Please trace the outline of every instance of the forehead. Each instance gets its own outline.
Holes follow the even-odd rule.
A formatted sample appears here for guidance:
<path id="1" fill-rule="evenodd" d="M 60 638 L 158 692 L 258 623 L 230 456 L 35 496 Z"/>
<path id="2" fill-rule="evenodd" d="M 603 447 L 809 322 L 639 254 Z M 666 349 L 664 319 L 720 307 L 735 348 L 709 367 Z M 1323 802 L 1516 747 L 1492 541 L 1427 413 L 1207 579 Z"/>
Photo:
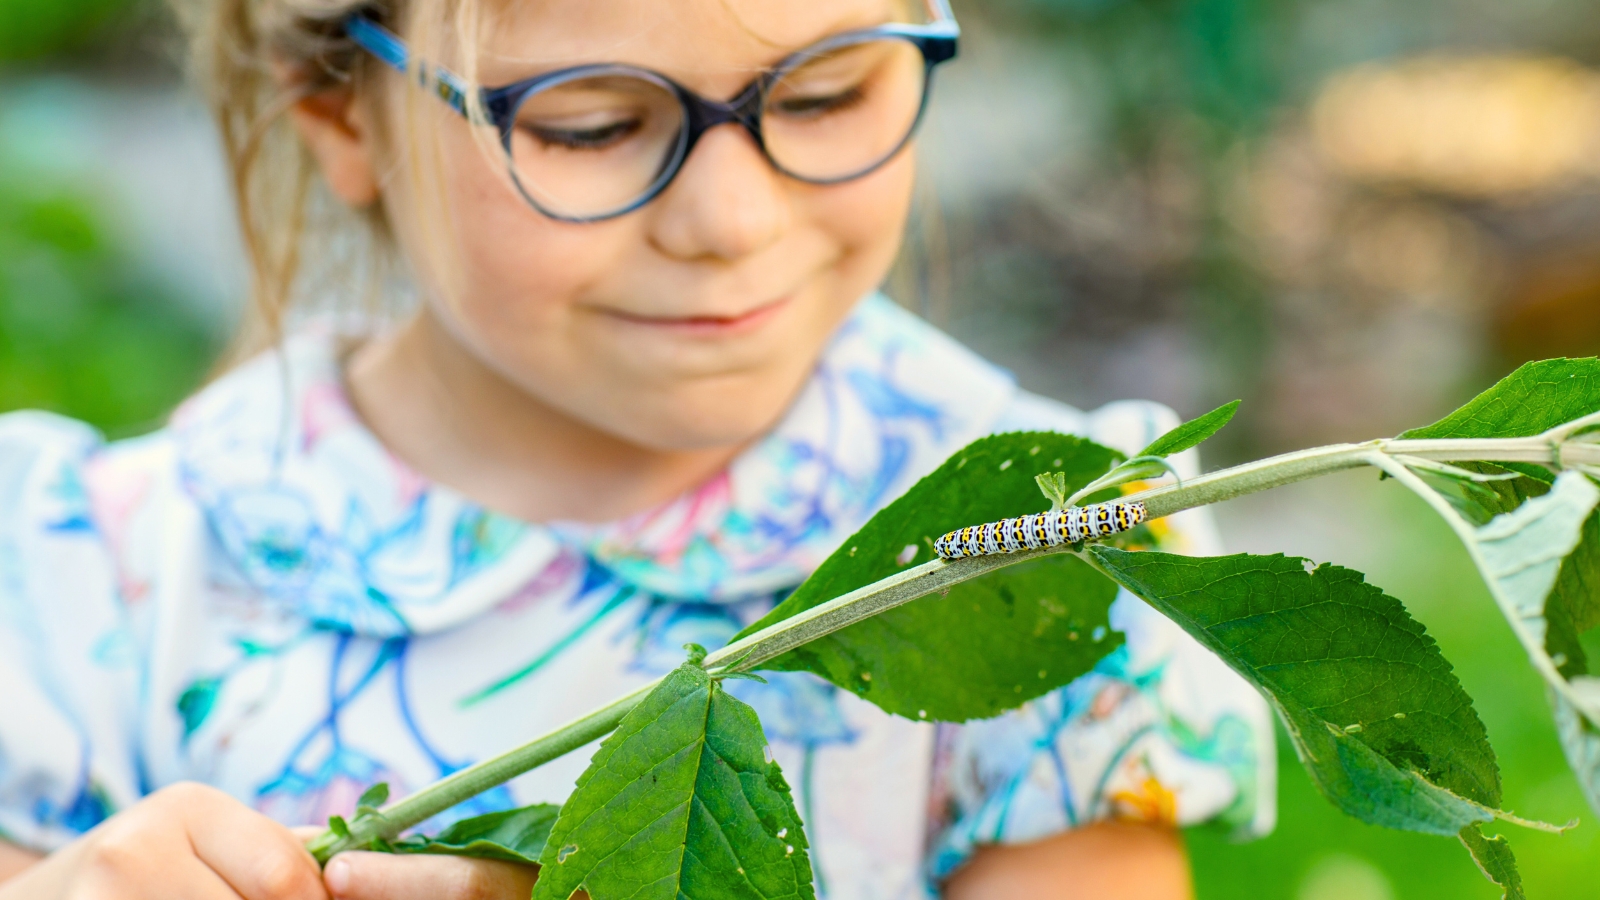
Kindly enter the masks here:
<path id="1" fill-rule="evenodd" d="M 496 11 L 480 64 L 483 83 L 494 84 L 570 65 L 600 62 L 624 63 L 658 70 L 695 88 L 713 91 L 722 86 L 735 91 L 755 73 L 800 48 L 839 31 L 920 18 L 921 0 L 538 0 L 534 2 L 511 0 Z"/>

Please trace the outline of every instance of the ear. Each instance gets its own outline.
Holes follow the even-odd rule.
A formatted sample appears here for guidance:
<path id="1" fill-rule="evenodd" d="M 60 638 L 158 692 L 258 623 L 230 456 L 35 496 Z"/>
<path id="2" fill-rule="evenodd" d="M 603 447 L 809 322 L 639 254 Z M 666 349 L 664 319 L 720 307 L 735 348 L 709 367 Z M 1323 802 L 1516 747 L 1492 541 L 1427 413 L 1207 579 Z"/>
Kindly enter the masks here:
<path id="1" fill-rule="evenodd" d="M 362 104 L 355 102 L 354 92 L 347 88 L 336 88 L 317 93 L 296 102 L 289 112 L 293 125 L 315 158 L 328 185 L 335 195 L 352 207 L 365 208 L 375 203 L 380 197 L 373 130 Z"/>

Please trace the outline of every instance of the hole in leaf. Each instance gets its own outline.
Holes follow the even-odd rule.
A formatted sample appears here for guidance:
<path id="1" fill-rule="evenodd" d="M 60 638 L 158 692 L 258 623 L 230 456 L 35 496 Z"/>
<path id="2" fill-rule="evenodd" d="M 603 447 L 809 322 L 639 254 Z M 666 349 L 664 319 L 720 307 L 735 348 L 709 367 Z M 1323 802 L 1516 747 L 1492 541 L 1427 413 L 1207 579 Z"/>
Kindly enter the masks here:
<path id="1" fill-rule="evenodd" d="M 776 832 L 776 836 L 781 839 L 786 838 L 789 830 L 785 827 Z"/>
<path id="2" fill-rule="evenodd" d="M 1001 463 L 998 470 L 1004 471 L 1010 468 L 1013 463 L 1013 460 L 1008 459 Z"/>
<path id="3" fill-rule="evenodd" d="M 897 565 L 904 566 L 909 564 L 916 558 L 919 548 L 914 544 L 907 544 L 896 557 Z"/>
<path id="4" fill-rule="evenodd" d="M 557 859 L 558 864 L 564 864 L 570 856 L 578 851 L 579 847 L 573 843 L 562 847 L 558 852 Z"/>

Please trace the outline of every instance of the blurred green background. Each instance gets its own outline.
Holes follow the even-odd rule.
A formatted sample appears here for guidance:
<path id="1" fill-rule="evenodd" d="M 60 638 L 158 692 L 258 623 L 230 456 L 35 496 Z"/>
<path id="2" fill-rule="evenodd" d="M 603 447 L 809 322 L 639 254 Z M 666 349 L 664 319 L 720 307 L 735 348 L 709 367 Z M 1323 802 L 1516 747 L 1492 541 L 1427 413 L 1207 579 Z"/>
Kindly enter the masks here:
<path id="1" fill-rule="evenodd" d="M 1133 395 L 1158 399 L 1189 415 L 1242 396 L 1243 413 L 1208 449 L 1213 466 L 1306 445 L 1390 434 L 1435 418 L 1525 359 L 1600 351 L 1600 6 L 1585 0 L 1042 0 L 956 1 L 966 34 L 961 62 L 943 71 L 919 150 L 925 171 L 907 249 L 890 285 L 895 296 L 1014 370 L 1025 386 L 1083 407 Z M 0 0 L 0 409 L 43 407 L 86 419 L 119 436 L 149 429 L 204 378 L 239 313 L 244 276 L 214 133 L 178 74 L 176 40 L 153 0 Z M 1359 569 L 1410 606 L 1454 661 L 1502 759 L 1507 807 L 1529 817 L 1584 823 L 1562 837 L 1508 829 L 1532 898 L 1600 897 L 1600 833 L 1561 758 L 1539 684 L 1450 534 L 1414 499 L 1359 472 L 1233 502 L 1217 510 L 1232 549 L 1294 553 Z M 1376 829 L 1345 819 L 1317 796 L 1282 743 L 1279 829 L 1269 838 L 1240 846 L 1205 830 L 1189 834 L 1201 896 L 1335 900 L 1496 896 L 1454 841 Z"/>

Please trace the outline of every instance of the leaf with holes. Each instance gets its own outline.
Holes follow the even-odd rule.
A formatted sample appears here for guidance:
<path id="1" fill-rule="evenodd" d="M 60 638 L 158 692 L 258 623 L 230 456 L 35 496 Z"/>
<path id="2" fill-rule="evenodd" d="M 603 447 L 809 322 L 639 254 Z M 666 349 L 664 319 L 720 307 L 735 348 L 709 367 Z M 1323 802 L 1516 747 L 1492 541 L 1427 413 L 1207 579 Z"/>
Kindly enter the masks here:
<path id="1" fill-rule="evenodd" d="M 1532 436 L 1600 409 L 1600 359 L 1550 359 L 1526 364 L 1459 409 L 1434 424 L 1402 433 L 1404 439 L 1434 439 Z M 1545 605 L 1548 624 L 1545 647 L 1565 677 L 1588 674 L 1591 670 L 1578 636 L 1600 625 L 1600 513 L 1594 513 L 1584 522 L 1582 541 L 1562 566 L 1557 582 Z M 1556 476 L 1540 466 L 1508 464 L 1502 467 L 1525 475 L 1519 480 L 1484 484 L 1481 501 L 1491 515 L 1509 513 L 1531 497 L 1544 494 Z M 1474 468 L 1494 471 L 1498 467 L 1479 465 Z"/>
<path id="2" fill-rule="evenodd" d="M 1502 836 L 1485 837 L 1477 824 L 1462 829 L 1458 836 L 1470 853 L 1484 876 L 1503 890 L 1502 900 L 1524 900 L 1525 896 L 1513 854 L 1506 839 Z"/>
<path id="3" fill-rule="evenodd" d="M 1117 592 L 1115 585 L 1077 558 L 1062 556 L 1021 563 L 951 588 L 947 595 L 922 598 L 832 634 L 764 665 L 766 669 L 811 671 L 899 716 L 949 721 L 991 717 L 1068 683 L 1121 643 L 1121 636 L 1110 631 L 1107 611 Z M 1070 490 L 1088 483 L 1121 458 L 1113 451 L 1078 437 L 1030 431 L 986 437 L 961 450 L 874 517 L 834 553 L 784 602 L 740 635 L 746 635 L 932 557 L 933 541 L 949 530 L 1039 511 L 1047 507 L 1034 476 L 1051 472 L 1063 472 Z"/>
<path id="4" fill-rule="evenodd" d="M 698 667 L 688 663 L 668 675 L 620 724 L 601 745 L 561 811 L 540 858 L 541 871 L 533 900 L 565 900 L 582 889 L 594 900 L 777 900 L 781 898 L 813 899 L 812 873 L 800 818 L 778 765 L 768 759 L 765 738 L 756 714 Z"/>
<path id="5" fill-rule="evenodd" d="M 1365 821 L 1400 829 L 1453 836 L 1469 825 L 1494 819 L 1500 799 L 1499 771 L 1482 723 L 1438 648 L 1400 604 L 1353 571 L 1325 564 L 1308 573 L 1303 560 L 1277 555 L 1192 558 L 1152 552 L 1130 553 L 1107 547 L 1090 547 L 1086 552 L 1115 579 L 1174 620 L 1266 694 L 1277 708 L 1314 783 L 1340 809 Z"/>
<path id="6" fill-rule="evenodd" d="M 1590 511 L 1583 520 L 1576 544 L 1561 562 L 1552 588 L 1536 603 L 1543 650 L 1560 678 L 1544 673 L 1555 690 L 1552 700 L 1563 747 L 1593 809 L 1600 810 L 1600 711 L 1600 697 L 1591 705 L 1572 700 L 1595 692 L 1590 663 L 1581 638 L 1600 626 L 1600 511 Z M 1557 359 L 1528 363 L 1439 422 L 1401 435 L 1409 439 L 1528 437 L 1600 410 L 1600 359 Z M 1509 464 L 1468 466 L 1483 471 L 1513 470 L 1526 477 L 1482 485 L 1474 500 L 1490 514 L 1511 515 L 1532 498 L 1546 495 L 1556 478 L 1540 466 Z M 1505 608 L 1516 630 L 1525 627 L 1510 608 Z"/>

